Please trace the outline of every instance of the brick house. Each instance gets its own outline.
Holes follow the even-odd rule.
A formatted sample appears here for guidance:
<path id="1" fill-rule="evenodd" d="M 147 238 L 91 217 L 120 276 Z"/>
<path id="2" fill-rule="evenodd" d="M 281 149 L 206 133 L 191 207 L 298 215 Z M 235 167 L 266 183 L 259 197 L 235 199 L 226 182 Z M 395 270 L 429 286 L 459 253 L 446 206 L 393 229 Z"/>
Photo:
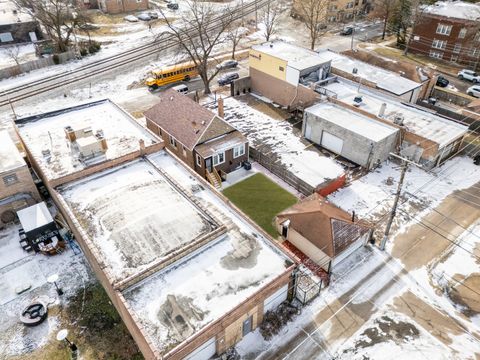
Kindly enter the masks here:
<path id="1" fill-rule="evenodd" d="M 242 166 L 244 162 L 248 160 L 248 141 L 244 135 L 220 117 L 214 114 L 186 96 L 169 88 L 159 96 L 160 102 L 145 112 L 148 129 L 163 139 L 166 147 L 200 175 L 208 180 L 215 186 L 220 186 L 221 180 L 230 172 Z"/>
<path id="2" fill-rule="evenodd" d="M 478 63 L 480 55 L 480 5 L 458 1 L 453 2 L 447 1 L 442 1 L 425 7 L 422 11 L 421 19 L 414 29 L 410 40 L 409 47 L 411 52 L 450 62 L 461 64 L 470 67 L 478 67 Z"/>
<path id="3" fill-rule="evenodd" d="M 34 183 L 29 169 L 9 135 L 7 131 L 1 131 L 0 136 L 0 227 L 16 219 L 15 211 L 34 204 L 41 200 L 40 196 Z"/>
<path id="4" fill-rule="evenodd" d="M 147 10 L 149 6 L 149 0 L 99 0 L 98 3 L 100 9 L 104 12 L 110 14 L 116 14 L 121 13 L 138 11 Z"/>

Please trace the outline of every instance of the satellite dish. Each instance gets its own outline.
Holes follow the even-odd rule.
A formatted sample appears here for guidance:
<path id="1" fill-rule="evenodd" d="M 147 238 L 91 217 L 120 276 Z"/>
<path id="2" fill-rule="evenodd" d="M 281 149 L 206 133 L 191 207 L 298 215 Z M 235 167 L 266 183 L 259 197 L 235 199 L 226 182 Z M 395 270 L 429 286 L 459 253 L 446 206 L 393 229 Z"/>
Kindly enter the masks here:
<path id="1" fill-rule="evenodd" d="M 66 339 L 68 335 L 68 331 L 67 329 L 64 329 L 60 330 L 57 334 L 56 338 L 58 341 L 62 341 Z"/>
<path id="2" fill-rule="evenodd" d="M 50 283 L 54 283 L 59 280 L 57 279 L 59 278 L 58 274 L 54 274 L 50 275 L 47 279 L 47 282 Z"/>

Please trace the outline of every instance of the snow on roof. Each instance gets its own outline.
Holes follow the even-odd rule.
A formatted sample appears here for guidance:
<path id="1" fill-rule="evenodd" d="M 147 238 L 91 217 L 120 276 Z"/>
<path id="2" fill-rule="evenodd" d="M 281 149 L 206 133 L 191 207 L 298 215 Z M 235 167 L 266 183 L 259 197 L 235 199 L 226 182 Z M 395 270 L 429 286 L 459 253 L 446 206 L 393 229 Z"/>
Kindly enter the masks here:
<path id="1" fill-rule="evenodd" d="M 363 87 L 357 92 L 358 86 L 348 81 L 341 81 L 326 85 L 325 88 L 335 93 L 338 100 L 351 103 L 353 98 L 358 95 L 362 96 L 362 102 L 361 109 L 375 115 L 379 114 L 382 104 L 386 103 L 385 119 L 393 122 L 395 115 L 402 114 L 404 119 L 404 127 L 409 131 L 439 144 L 440 148 L 448 144 L 462 136 L 467 132 L 468 128 L 464 126 L 431 113 L 411 106 L 405 105 L 386 96 L 383 96 L 377 92 L 368 90 Z"/>
<path id="2" fill-rule="evenodd" d="M 0 0 L 0 25 L 4 25 L 22 22 L 27 22 L 34 21 L 31 15 L 25 12 L 25 10 L 21 11 L 11 0 Z M 13 12 L 16 11 L 16 13 Z"/>
<path id="3" fill-rule="evenodd" d="M 252 46 L 253 50 L 259 51 L 278 58 L 282 60 L 287 61 L 288 65 L 298 70 L 302 70 L 328 62 L 329 61 L 319 57 L 318 53 L 283 41 L 274 41 Z"/>
<path id="4" fill-rule="evenodd" d="M 319 117 L 329 122 L 337 125 L 348 130 L 373 141 L 378 142 L 399 131 L 398 129 L 387 125 L 369 118 L 363 115 L 356 113 L 351 110 L 342 107 L 331 103 L 318 103 L 306 109 L 306 112 Z"/>
<path id="5" fill-rule="evenodd" d="M 286 271 L 286 259 L 265 242 L 235 230 L 208 246 L 178 263 L 157 273 L 144 281 L 123 293 L 126 300 L 141 322 L 157 348 L 162 352 L 174 346 L 200 330 L 208 324 L 220 318 L 277 277 Z"/>
<path id="6" fill-rule="evenodd" d="M 0 131 L 0 173 L 2 173 L 10 171 L 26 165 L 23 159 L 14 143 L 11 138 L 7 130 L 2 130 L 4 131 Z"/>
<path id="7" fill-rule="evenodd" d="M 357 73 L 355 75 L 373 83 L 375 83 L 378 88 L 385 90 L 399 96 L 408 92 L 421 86 L 421 84 L 401 76 L 398 74 L 369 64 L 350 57 L 327 50 L 319 52 L 319 54 L 323 59 L 332 61 L 331 65 L 333 69 L 336 69 L 353 75 L 353 69 L 357 69 Z"/>
<path id="8" fill-rule="evenodd" d="M 480 5 L 477 3 L 471 3 L 459 1 L 439 1 L 431 5 L 426 6 L 423 8 L 423 12 L 445 17 L 461 19 L 472 20 L 476 20 L 480 19 Z"/>
<path id="9" fill-rule="evenodd" d="M 21 210 L 17 211 L 17 215 L 23 228 L 25 232 L 28 232 L 53 222 L 53 219 L 44 201 Z"/>
<path id="10" fill-rule="evenodd" d="M 289 122 L 276 119 L 269 116 L 264 113 L 257 110 L 236 98 L 226 98 L 224 101 L 225 120 L 234 126 L 247 136 L 250 144 L 255 147 L 269 153 L 272 158 L 278 158 L 278 163 L 286 168 L 296 176 L 310 185 L 315 187 L 323 183 L 327 180 L 335 179 L 342 175 L 344 171 L 342 167 L 332 159 L 324 156 L 313 149 L 308 148 L 308 143 L 303 143 L 300 134 L 294 134 L 295 129 Z"/>
<path id="11" fill-rule="evenodd" d="M 130 153 L 139 149 L 139 139 L 144 140 L 146 147 L 159 141 L 119 107 L 109 100 L 98 101 L 47 113 L 19 119 L 16 122 L 21 137 L 33 156 L 40 165 L 47 178 L 54 179 L 87 168 L 88 164 L 82 162 L 76 149 L 71 142 L 67 140 L 64 128 L 69 126 L 76 130 L 91 127 L 94 132 L 101 130 L 104 134 L 108 148 L 105 154 L 106 159 L 110 160 Z M 43 151 L 49 151 L 48 155 L 44 155 Z"/>
<path id="12" fill-rule="evenodd" d="M 117 281 L 136 274 L 157 260 L 190 243 L 199 237 L 210 232 L 212 228 L 206 217 L 172 186 L 151 164 L 144 160 L 138 160 L 124 166 L 104 171 L 58 189 L 79 222 L 91 239 L 94 245 L 102 255 L 101 261 L 105 263 Z"/>

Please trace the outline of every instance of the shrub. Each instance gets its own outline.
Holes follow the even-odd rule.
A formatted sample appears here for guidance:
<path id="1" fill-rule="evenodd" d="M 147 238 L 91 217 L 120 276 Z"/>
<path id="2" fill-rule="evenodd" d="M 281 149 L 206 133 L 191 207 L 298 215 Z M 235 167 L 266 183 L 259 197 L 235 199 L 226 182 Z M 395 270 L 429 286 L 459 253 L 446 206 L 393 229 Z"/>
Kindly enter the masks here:
<path id="1" fill-rule="evenodd" d="M 52 59 L 55 65 L 56 63 L 56 65 L 60 64 L 60 59 L 58 55 L 59 54 L 54 54 L 52 57 Z"/>
<path id="2" fill-rule="evenodd" d="M 87 55 L 88 54 L 88 50 L 85 48 L 81 48 L 80 51 L 80 55 L 83 57 Z"/>

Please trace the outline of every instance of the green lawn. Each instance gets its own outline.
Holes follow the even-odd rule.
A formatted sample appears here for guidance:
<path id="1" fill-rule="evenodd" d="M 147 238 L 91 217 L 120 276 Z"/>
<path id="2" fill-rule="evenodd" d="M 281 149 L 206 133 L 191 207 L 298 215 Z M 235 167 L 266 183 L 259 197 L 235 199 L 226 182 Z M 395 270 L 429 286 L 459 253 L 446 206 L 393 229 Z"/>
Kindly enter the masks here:
<path id="1" fill-rule="evenodd" d="M 273 219 L 278 213 L 297 202 L 297 198 L 293 195 L 285 190 L 262 174 L 258 173 L 234 185 L 225 189 L 222 193 L 267 232 L 274 237 L 278 235 L 273 226 Z"/>

